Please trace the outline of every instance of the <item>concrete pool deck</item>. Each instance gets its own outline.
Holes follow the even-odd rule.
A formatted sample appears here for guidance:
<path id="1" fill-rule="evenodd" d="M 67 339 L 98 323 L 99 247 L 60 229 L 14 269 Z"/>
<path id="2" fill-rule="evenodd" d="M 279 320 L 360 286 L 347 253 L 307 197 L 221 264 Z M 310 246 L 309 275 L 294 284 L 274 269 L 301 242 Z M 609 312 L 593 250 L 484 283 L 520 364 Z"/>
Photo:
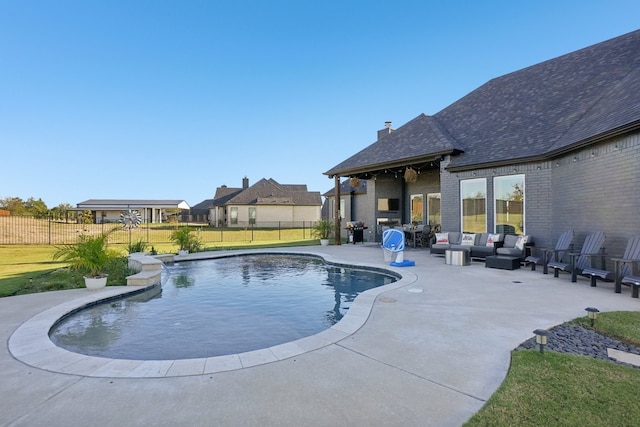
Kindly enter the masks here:
<path id="1" fill-rule="evenodd" d="M 95 293 L 82 289 L 0 298 L 0 333 L 6 345 L 0 355 L 0 425 L 16 426 L 131 425 L 163 425 L 272 426 L 293 425 L 318 426 L 342 424 L 377 426 L 459 426 L 479 410 L 501 383 L 508 372 L 511 350 L 533 335 L 532 330 L 549 327 L 585 314 L 584 307 L 595 306 L 601 311 L 640 310 L 640 300 L 630 298 L 630 289 L 623 287 L 623 294 L 614 294 L 612 283 L 600 283 L 593 289 L 585 277 L 572 284 L 567 273 L 559 278 L 526 269 L 510 271 L 485 268 L 481 261 L 462 267 L 444 265 L 444 258 L 428 256 L 428 250 L 407 250 L 404 258 L 416 261 L 415 267 L 389 268 L 378 245 L 318 246 L 266 251 L 322 254 L 328 261 L 387 268 L 404 275 L 403 280 L 358 297 L 355 309 L 330 330 L 308 338 L 266 350 L 227 357 L 181 361 L 114 361 L 68 353 L 47 342 L 46 332 L 58 315 L 98 297 L 125 291 L 114 287 Z"/>

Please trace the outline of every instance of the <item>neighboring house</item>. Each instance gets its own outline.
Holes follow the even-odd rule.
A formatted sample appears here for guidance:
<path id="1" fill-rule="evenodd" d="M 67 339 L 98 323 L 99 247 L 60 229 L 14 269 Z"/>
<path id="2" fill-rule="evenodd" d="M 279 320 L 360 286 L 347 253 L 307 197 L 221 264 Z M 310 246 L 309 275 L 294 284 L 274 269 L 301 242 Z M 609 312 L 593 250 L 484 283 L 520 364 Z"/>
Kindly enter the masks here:
<path id="1" fill-rule="evenodd" d="M 371 217 L 370 213 L 374 206 L 375 199 L 367 195 L 367 180 L 354 180 L 346 179 L 341 182 L 339 191 L 340 197 L 339 211 L 342 224 L 341 236 L 346 237 L 347 233 L 344 227 L 346 226 L 345 222 L 364 222 L 368 227 L 369 223 L 365 220 Z M 334 222 L 335 216 L 335 187 L 322 194 L 325 198 L 322 210 L 322 218 L 328 219 Z"/>
<path id="2" fill-rule="evenodd" d="M 640 58 L 640 30 L 529 67 L 494 79 L 432 116 L 422 114 L 395 130 L 388 124 L 376 142 L 324 173 L 332 178 L 357 177 L 368 181 L 367 193 L 377 201 L 366 220 L 408 223 L 415 216 L 422 216 L 423 222 L 440 223 L 443 230 L 479 232 L 513 228 L 516 232 L 531 235 L 536 245 L 549 247 L 564 230 L 575 229 L 578 246 L 592 230 L 603 230 L 607 236 L 607 253 L 621 255 L 628 236 L 640 233 L 640 197 Z M 403 179 L 408 170 L 418 172 L 416 181 Z"/>
<path id="3" fill-rule="evenodd" d="M 141 217 L 142 222 L 153 223 L 161 223 L 166 221 L 168 216 L 179 214 L 182 210 L 187 210 L 191 209 L 185 200 L 129 200 L 107 199 L 90 199 L 76 205 L 75 211 L 91 211 L 94 219 L 94 223 L 100 223 L 117 222 L 120 218 L 121 213 L 130 210 L 137 210 Z"/>
<path id="4" fill-rule="evenodd" d="M 321 217 L 321 199 L 320 192 L 308 191 L 306 185 L 298 185 L 280 184 L 272 179 L 262 179 L 250 187 L 249 180 L 245 176 L 242 188 L 218 187 L 214 199 L 204 201 L 197 206 L 208 205 L 210 224 L 216 226 L 243 227 L 254 224 L 258 224 L 266 227 L 282 225 L 287 226 L 301 226 L 305 223 L 317 222 Z"/>

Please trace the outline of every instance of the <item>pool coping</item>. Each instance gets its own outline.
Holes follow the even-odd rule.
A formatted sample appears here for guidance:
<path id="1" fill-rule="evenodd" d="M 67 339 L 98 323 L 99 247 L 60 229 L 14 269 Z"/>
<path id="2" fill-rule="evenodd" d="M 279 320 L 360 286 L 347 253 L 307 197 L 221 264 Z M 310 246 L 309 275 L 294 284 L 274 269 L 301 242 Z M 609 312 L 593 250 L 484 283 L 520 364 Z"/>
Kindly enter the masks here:
<path id="1" fill-rule="evenodd" d="M 109 287 L 63 303 L 37 314 L 19 326 L 9 338 L 8 350 L 15 359 L 35 368 L 64 374 L 103 378 L 160 378 L 203 375 L 238 370 L 288 359 L 332 345 L 354 334 L 365 324 L 378 297 L 383 293 L 410 285 L 418 279 L 414 272 L 393 267 L 383 268 L 378 265 L 361 262 L 343 262 L 326 253 L 305 250 L 273 249 L 203 252 L 176 257 L 175 262 L 211 259 L 254 254 L 289 254 L 317 256 L 334 265 L 360 267 L 386 271 L 399 276 L 399 280 L 390 284 L 367 290 L 355 299 L 346 315 L 335 325 L 319 333 L 293 341 L 262 349 L 236 354 L 203 358 L 164 360 L 147 360 L 115 359 L 85 355 L 72 352 L 56 346 L 49 338 L 49 331 L 58 320 L 81 307 L 149 288 L 156 285 L 143 287 L 135 286 Z"/>

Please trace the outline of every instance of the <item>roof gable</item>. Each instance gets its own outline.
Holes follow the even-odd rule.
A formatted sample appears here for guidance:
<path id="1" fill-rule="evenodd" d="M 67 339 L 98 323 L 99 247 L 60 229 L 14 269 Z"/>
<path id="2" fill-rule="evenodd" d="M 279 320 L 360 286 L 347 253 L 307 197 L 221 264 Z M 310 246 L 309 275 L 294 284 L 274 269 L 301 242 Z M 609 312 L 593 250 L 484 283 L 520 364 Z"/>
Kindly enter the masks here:
<path id="1" fill-rule="evenodd" d="M 321 205 L 321 198 L 319 192 L 309 192 L 306 185 L 282 185 L 270 178 L 269 180 L 263 178 L 245 190 L 237 194 L 226 202 L 226 204 L 243 205 L 259 204 L 280 205 Z"/>
<path id="2" fill-rule="evenodd" d="M 434 117 L 421 114 L 415 118 L 339 164 L 325 173 L 330 176 L 348 170 L 356 170 L 360 168 L 369 168 L 375 165 L 382 165 L 400 161 L 410 162 L 416 159 L 423 159 L 427 157 L 447 154 L 463 149 L 437 121 Z"/>

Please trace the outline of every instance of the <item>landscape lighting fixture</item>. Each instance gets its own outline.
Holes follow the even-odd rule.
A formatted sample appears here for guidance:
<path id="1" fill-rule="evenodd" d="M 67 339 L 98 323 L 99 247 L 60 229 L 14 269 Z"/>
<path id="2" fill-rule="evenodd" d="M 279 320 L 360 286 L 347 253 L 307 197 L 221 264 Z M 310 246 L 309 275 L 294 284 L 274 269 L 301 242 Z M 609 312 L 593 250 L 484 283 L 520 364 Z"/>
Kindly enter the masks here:
<path id="1" fill-rule="evenodd" d="M 537 329 L 533 331 L 536 336 L 536 342 L 539 346 L 540 353 L 543 354 L 544 352 L 544 347 L 547 343 L 547 341 L 548 331 L 543 329 Z"/>
<path id="2" fill-rule="evenodd" d="M 596 317 L 597 319 L 597 313 L 600 311 L 596 308 L 592 307 L 587 307 L 585 310 L 587 311 L 588 317 L 590 320 L 591 327 L 593 327 L 595 322 Z"/>

